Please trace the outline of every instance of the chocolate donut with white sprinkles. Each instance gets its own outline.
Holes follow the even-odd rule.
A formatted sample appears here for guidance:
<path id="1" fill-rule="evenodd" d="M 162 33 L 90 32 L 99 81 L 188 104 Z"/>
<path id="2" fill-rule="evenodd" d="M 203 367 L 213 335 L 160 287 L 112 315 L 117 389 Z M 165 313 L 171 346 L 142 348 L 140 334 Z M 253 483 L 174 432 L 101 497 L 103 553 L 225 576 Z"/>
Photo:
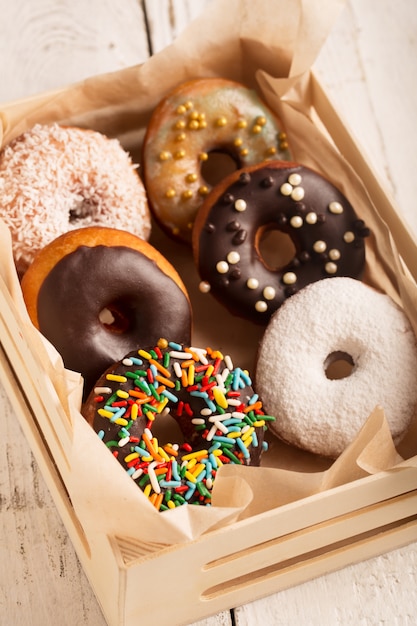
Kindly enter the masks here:
<path id="1" fill-rule="evenodd" d="M 272 315 L 286 299 L 310 283 L 327 277 L 344 276 L 361 279 L 365 263 L 365 239 L 370 231 L 358 217 L 348 199 L 331 183 L 313 170 L 299 164 L 280 161 L 273 161 L 238 170 L 215 187 L 198 213 L 193 232 L 193 247 L 195 259 L 201 279 L 200 291 L 211 293 L 235 315 L 266 325 Z M 271 268 L 262 256 L 261 244 L 264 233 L 274 229 L 289 236 L 295 249 L 295 254 L 288 263 L 278 269 Z"/>
<path id="2" fill-rule="evenodd" d="M 157 509 L 162 511 L 185 504 L 210 505 L 213 485 L 218 468 L 223 464 L 259 465 L 262 452 L 268 447 L 263 436 L 269 422 L 275 419 L 264 413 L 261 401 L 251 386 L 251 380 L 247 371 L 234 366 L 231 357 L 215 350 L 190 347 L 160 338 L 156 346 L 131 352 L 121 361 L 108 369 L 99 380 L 82 408 L 82 414 L 129 475 L 143 491 Z M 165 427 L 169 414 L 177 423 L 184 438 L 183 442 L 159 442 L 156 427 Z"/>

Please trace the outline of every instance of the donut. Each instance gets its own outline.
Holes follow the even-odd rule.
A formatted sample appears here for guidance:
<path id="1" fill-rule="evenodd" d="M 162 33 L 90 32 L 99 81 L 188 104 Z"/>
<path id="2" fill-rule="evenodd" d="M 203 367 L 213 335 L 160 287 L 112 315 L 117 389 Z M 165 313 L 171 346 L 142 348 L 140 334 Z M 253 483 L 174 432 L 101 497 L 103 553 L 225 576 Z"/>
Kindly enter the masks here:
<path id="1" fill-rule="evenodd" d="M 261 401 L 252 389 L 250 376 L 247 371 L 233 365 L 231 358 L 217 350 L 188 347 L 162 338 L 152 348 L 134 350 L 107 370 L 98 381 L 82 408 L 82 414 L 129 475 L 144 492 L 156 508 L 161 511 L 185 504 L 210 505 L 213 483 L 218 467 L 225 464 L 259 465 L 262 453 L 267 447 L 263 433 L 273 418 L 264 414 Z M 169 427 L 169 420 L 179 429 L 180 442 L 167 439 L 166 431 Z"/>
<path id="2" fill-rule="evenodd" d="M 37 124 L 10 142 L 0 153 L 0 216 L 11 231 L 14 258 L 18 272 L 21 276 L 32 261 L 37 251 L 54 239 L 67 231 L 90 225 L 117 226 L 130 231 L 144 239 L 148 239 L 151 228 L 151 219 L 144 187 L 129 156 L 116 139 L 110 139 L 98 132 L 79 128 Z"/>
<path id="3" fill-rule="evenodd" d="M 352 442 L 373 410 L 379 405 L 383 408 L 395 443 L 399 442 L 406 432 L 414 416 L 417 403 L 417 388 L 415 381 L 417 366 L 417 347 L 415 334 L 404 312 L 388 295 L 378 292 L 364 283 L 348 277 L 338 277 L 320 280 L 306 287 L 289 300 L 274 314 L 265 330 L 260 346 L 256 365 L 255 380 L 257 391 L 262 394 L 265 410 L 274 414 L 277 420 L 270 425 L 272 433 L 290 444 L 317 454 L 335 458 Z"/>
<path id="4" fill-rule="evenodd" d="M 219 177 L 219 173 L 212 172 L 209 177 L 203 175 L 213 154 L 226 153 L 236 168 L 273 158 L 289 159 L 286 136 L 276 115 L 261 101 L 256 92 L 235 81 L 217 78 L 207 78 L 188 81 L 179 85 L 163 99 L 154 111 L 146 131 L 143 147 L 144 178 L 151 209 L 156 219 L 166 232 L 187 243 L 191 243 L 191 232 L 196 213 L 206 195 L 212 186 L 207 179 Z"/>
<path id="5" fill-rule="evenodd" d="M 327 277 L 344 276 L 360 279 L 365 265 L 365 249 L 364 238 L 369 235 L 369 231 L 342 193 L 318 173 L 300 164 L 281 162 L 269 162 L 242 169 L 232 174 L 214 188 L 198 213 L 193 232 L 193 248 L 195 260 L 201 280 L 200 289 L 204 294 L 209 292 L 234 314 L 262 325 L 267 324 L 273 312 L 279 308 L 286 299 L 310 283 Z M 274 231 L 288 238 L 288 242 L 280 241 L 273 250 L 272 260 L 266 260 L 262 245 L 265 235 Z M 292 245 L 288 261 L 282 263 L 283 250 L 289 241 Z"/>
<path id="6" fill-rule="evenodd" d="M 97 379 L 107 367 L 143 342 L 156 342 L 163 331 L 175 333 L 180 341 L 190 342 L 192 316 L 188 293 L 179 275 L 170 263 L 149 243 L 128 232 L 104 227 L 87 227 L 68 232 L 54 240 L 39 252 L 22 279 L 22 292 L 32 322 L 55 347 L 62 357 L 65 367 L 81 373 L 85 383 L 85 394 L 89 392 Z"/>

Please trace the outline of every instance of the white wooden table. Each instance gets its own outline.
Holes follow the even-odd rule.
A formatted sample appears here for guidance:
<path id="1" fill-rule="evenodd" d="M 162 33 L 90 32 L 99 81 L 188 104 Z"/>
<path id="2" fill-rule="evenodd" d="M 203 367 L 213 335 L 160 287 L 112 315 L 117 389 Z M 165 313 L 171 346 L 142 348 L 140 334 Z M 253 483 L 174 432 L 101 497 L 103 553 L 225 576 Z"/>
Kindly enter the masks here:
<path id="1" fill-rule="evenodd" d="M 315 65 L 325 86 L 370 156 L 376 170 L 386 181 L 401 212 L 417 237 L 417 37 L 417 3 L 413 0 L 348 0 Z M 140 62 L 172 40 L 209 0 L 29 0 L 0 0 L 0 101 L 8 101 L 77 81 L 87 76 L 120 68 Z M 102 626 L 105 622 L 27 444 L 24 440 L 8 401 L 0 386 L 1 426 L 0 487 L 0 623 L 6 625 Z M 199 622 L 200 626 L 255 625 L 417 624 L 417 543 L 325 576 L 259 601 Z"/>

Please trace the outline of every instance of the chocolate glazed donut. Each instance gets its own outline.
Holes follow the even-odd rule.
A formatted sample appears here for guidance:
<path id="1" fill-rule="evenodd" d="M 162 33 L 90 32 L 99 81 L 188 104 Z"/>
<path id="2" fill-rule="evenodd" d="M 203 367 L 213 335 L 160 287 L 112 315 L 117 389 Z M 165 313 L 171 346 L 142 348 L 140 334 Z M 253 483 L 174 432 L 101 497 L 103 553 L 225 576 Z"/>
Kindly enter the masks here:
<path id="1" fill-rule="evenodd" d="M 267 324 L 272 314 L 286 299 L 308 284 L 327 277 L 338 276 L 361 278 L 365 262 L 364 237 L 369 236 L 369 230 L 340 191 L 320 175 L 308 168 L 295 163 L 270 162 L 241 169 L 229 176 L 211 192 L 198 214 L 193 233 L 193 246 L 196 263 L 201 277 L 200 291 L 210 292 L 234 314 L 261 324 Z M 260 248 L 262 238 L 267 230 L 277 230 L 289 236 L 295 249 L 295 254 L 288 263 L 276 270 L 267 265 Z"/>
<path id="2" fill-rule="evenodd" d="M 81 246 L 58 261 L 43 281 L 38 294 L 37 307 L 39 329 L 54 346 L 62 356 L 66 367 L 82 373 L 85 380 L 85 393 L 89 392 L 95 382 L 108 366 L 139 345 L 156 343 L 162 334 L 171 336 L 186 344 L 190 343 L 191 325 L 191 312 L 188 299 L 172 278 L 163 272 L 155 262 L 140 252 L 123 246 L 107 246 L 99 245 L 94 247 Z M 57 285 L 65 285 L 65 289 L 58 289 Z"/>

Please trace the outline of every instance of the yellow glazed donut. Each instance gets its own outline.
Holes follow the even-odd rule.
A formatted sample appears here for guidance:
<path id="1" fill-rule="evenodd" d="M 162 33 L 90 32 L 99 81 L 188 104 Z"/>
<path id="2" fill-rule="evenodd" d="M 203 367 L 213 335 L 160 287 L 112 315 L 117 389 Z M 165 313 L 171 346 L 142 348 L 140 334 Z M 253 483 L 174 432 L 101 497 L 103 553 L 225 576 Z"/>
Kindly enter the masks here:
<path id="1" fill-rule="evenodd" d="M 238 168 L 272 159 L 289 160 L 286 136 L 279 121 L 274 114 L 259 98 L 255 92 L 238 83 L 224 79 L 194 79 L 182 84 L 171 92 L 154 111 L 145 136 L 143 156 L 144 180 L 151 208 L 157 220 L 168 233 L 186 242 L 191 242 L 191 232 L 196 213 L 211 188 L 202 170 L 211 153 L 227 153 L 235 162 Z"/>
<path id="2" fill-rule="evenodd" d="M 0 216 L 11 231 L 14 258 L 19 275 L 24 273 L 38 251 L 61 234 L 86 226 L 116 226 L 147 240 L 151 229 L 150 215 L 144 187 L 128 154 L 116 139 L 110 139 L 98 132 L 79 128 L 37 124 L 4 147 L 0 154 Z"/>

